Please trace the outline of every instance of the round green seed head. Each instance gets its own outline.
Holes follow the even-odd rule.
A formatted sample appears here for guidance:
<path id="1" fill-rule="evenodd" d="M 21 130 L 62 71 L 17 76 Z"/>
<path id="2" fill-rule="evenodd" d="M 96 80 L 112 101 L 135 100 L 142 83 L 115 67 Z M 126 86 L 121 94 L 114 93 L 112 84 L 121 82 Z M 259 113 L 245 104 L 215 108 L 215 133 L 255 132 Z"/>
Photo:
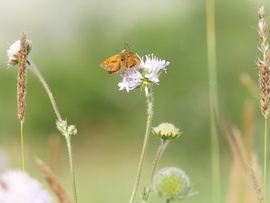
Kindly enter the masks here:
<path id="1" fill-rule="evenodd" d="M 190 187 L 190 182 L 189 178 L 185 173 L 185 172 L 178 168 L 172 167 L 165 167 L 167 168 L 163 168 L 159 171 L 157 173 L 154 178 L 153 185 L 153 191 L 158 194 L 159 197 L 166 200 L 179 200 L 183 199 L 187 196 L 190 191 L 191 185 Z"/>

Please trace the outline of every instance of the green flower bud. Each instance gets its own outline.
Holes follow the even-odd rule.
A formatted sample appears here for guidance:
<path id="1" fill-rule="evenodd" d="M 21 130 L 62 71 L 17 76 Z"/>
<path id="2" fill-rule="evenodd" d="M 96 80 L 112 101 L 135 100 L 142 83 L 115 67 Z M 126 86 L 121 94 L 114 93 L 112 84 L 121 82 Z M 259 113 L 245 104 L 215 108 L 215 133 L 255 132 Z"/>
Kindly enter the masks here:
<path id="1" fill-rule="evenodd" d="M 65 120 L 58 120 L 56 123 L 57 128 L 61 133 L 61 134 L 65 136 L 65 135 L 67 131 L 66 128 L 67 130 L 67 121 Z"/>
<path id="2" fill-rule="evenodd" d="M 153 133 L 158 137 L 162 139 L 169 140 L 175 139 L 176 138 L 180 136 L 181 134 L 180 130 L 173 125 L 174 124 L 168 123 L 162 123 L 158 126 L 153 128 Z"/>
<path id="3" fill-rule="evenodd" d="M 76 135 L 77 134 L 77 130 L 75 125 L 70 125 L 69 127 L 68 125 L 68 130 L 67 130 L 69 135 Z"/>
<path id="4" fill-rule="evenodd" d="M 159 171 L 157 173 L 154 178 L 153 185 L 153 191 L 158 194 L 159 197 L 165 200 L 181 200 L 185 198 L 189 193 L 191 188 L 190 183 L 189 177 L 185 174 L 185 172 L 178 168 L 172 167 L 165 167 L 167 168 L 163 168 Z"/>
<path id="5" fill-rule="evenodd" d="M 75 125 L 68 125 L 67 121 L 65 120 L 58 120 L 56 123 L 57 128 L 61 133 L 62 135 L 66 136 L 75 135 L 77 134 L 77 130 Z"/>

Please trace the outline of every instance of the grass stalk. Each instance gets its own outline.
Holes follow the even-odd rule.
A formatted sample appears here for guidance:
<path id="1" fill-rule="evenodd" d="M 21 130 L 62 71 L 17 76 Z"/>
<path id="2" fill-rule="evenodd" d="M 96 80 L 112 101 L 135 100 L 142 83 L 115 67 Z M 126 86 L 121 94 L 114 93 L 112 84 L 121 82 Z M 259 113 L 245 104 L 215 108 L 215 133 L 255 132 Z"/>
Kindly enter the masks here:
<path id="1" fill-rule="evenodd" d="M 212 182 L 212 186 L 213 190 L 212 191 L 213 197 L 212 201 L 215 203 L 217 202 L 221 202 L 220 176 L 220 156 L 219 141 L 217 131 L 216 122 L 215 118 L 219 118 L 218 109 L 218 102 L 217 79 L 216 54 L 215 28 L 215 0 L 207 0 L 206 5 L 206 13 L 207 35 L 207 44 L 208 66 L 209 88 L 210 115 L 210 119 L 211 141 L 211 148 Z"/>
<path id="2" fill-rule="evenodd" d="M 145 156 L 150 133 L 152 120 L 153 116 L 153 101 L 154 101 L 153 97 L 153 93 L 151 88 L 149 88 L 149 91 L 147 95 L 146 94 L 147 102 L 147 117 L 146 130 L 143 145 L 141 155 L 137 172 L 137 174 L 134 187 L 130 198 L 129 203 L 132 203 L 133 202 L 138 189 L 140 179 L 141 175 L 142 168 Z"/>
<path id="3" fill-rule="evenodd" d="M 267 183 L 266 185 L 267 181 L 266 182 L 267 178 L 267 126 L 268 122 L 267 124 L 267 119 L 265 119 L 264 135 L 264 171 L 263 169 L 264 173 L 263 171 L 264 184 L 263 188 L 264 188 L 263 192 L 264 196 L 264 202 L 266 202 L 266 195 L 267 193 L 266 191 L 267 187 L 266 189 Z"/>
<path id="4" fill-rule="evenodd" d="M 270 85 L 270 59 L 269 44 L 267 43 L 268 31 L 268 24 L 265 20 L 265 18 L 264 7 L 260 7 L 258 10 L 259 21 L 258 26 L 258 31 L 261 42 L 259 47 L 258 48 L 259 50 L 262 54 L 262 59 L 257 58 L 257 65 L 259 69 L 259 77 L 260 97 L 261 111 L 263 116 L 265 120 L 264 135 L 264 173 L 263 171 L 264 177 L 263 176 L 264 181 L 264 192 L 263 190 L 264 196 L 264 202 L 266 202 L 266 198 L 267 178 L 267 145 L 267 120 L 269 113 L 269 107 Z"/>
<path id="5" fill-rule="evenodd" d="M 25 152 L 24 147 L 24 141 L 23 126 L 23 122 L 21 122 L 20 125 L 20 129 L 21 143 L 21 152 L 22 166 L 22 170 L 25 171 L 25 157 L 24 150 Z"/>

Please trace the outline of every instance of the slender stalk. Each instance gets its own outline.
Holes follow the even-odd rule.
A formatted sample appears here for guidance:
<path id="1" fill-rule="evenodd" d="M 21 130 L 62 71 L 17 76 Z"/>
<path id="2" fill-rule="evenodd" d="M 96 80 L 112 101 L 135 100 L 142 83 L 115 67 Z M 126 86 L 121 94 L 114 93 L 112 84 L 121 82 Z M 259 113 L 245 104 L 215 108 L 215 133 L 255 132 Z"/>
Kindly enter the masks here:
<path id="1" fill-rule="evenodd" d="M 267 186 L 266 181 L 267 183 L 266 179 L 267 181 L 267 117 L 265 120 L 264 136 L 264 192 L 263 190 L 264 196 L 264 202 L 268 202 L 266 200 L 266 193 L 267 195 L 266 188 L 266 184 Z"/>
<path id="2" fill-rule="evenodd" d="M 145 156 L 147 146 L 149 138 L 151 126 L 153 114 L 153 93 L 151 88 L 149 88 L 149 91 L 147 95 L 146 94 L 147 100 L 147 119 L 146 130 L 144 140 L 139 164 L 136 178 L 135 183 L 131 197 L 129 201 L 129 203 L 131 203 L 133 202 L 138 189 L 139 182 L 140 180 L 143 163 Z"/>
<path id="3" fill-rule="evenodd" d="M 52 93 L 47 83 L 41 74 L 35 66 L 28 60 L 27 59 L 27 63 L 38 78 L 42 84 L 46 91 L 49 97 L 53 107 L 55 113 L 58 119 L 58 121 L 63 121 L 63 120 L 59 111 Z M 69 161 L 71 173 L 72 185 L 73 195 L 74 203 L 77 203 L 77 195 L 76 188 L 75 173 L 72 154 L 71 140 L 71 136 L 67 131 L 64 135 L 66 140 L 68 151 Z"/>
<path id="4" fill-rule="evenodd" d="M 263 115 L 265 120 L 264 137 L 264 192 L 263 190 L 264 196 L 264 202 L 266 202 L 266 194 L 267 194 L 266 190 L 267 160 L 267 120 L 269 113 L 269 106 L 270 84 L 270 59 L 269 44 L 267 43 L 268 31 L 268 23 L 265 19 L 265 16 L 264 7 L 259 7 L 258 10 L 259 20 L 258 27 L 258 31 L 260 38 L 261 41 L 259 49 L 263 56 L 262 59 L 258 59 L 257 63 L 259 70 L 259 81 L 260 93 L 261 97 L 260 99 L 261 107 L 261 111 Z"/>
<path id="5" fill-rule="evenodd" d="M 58 119 L 59 120 L 63 120 L 60 114 L 54 98 L 52 93 L 47 83 L 37 68 L 28 60 L 27 59 L 27 63 L 31 69 L 38 78 L 42 84 L 46 91 L 49 97 L 53 107 L 55 113 Z"/>
<path id="6" fill-rule="evenodd" d="M 148 187 L 146 193 L 146 197 L 148 198 L 150 194 L 151 190 L 151 185 L 152 187 L 153 180 L 156 170 L 158 163 L 168 143 L 168 140 L 162 139 L 154 162 L 151 175 Z M 143 200 L 142 200 L 142 203 L 147 202 Z"/>
<path id="7" fill-rule="evenodd" d="M 77 203 L 77 193 L 76 186 L 75 173 L 73 161 L 71 142 L 71 137 L 70 135 L 66 135 L 65 137 L 66 139 L 68 151 L 69 159 L 70 168 L 71 172 L 72 183 L 73 197 L 74 203 Z"/>
<path id="8" fill-rule="evenodd" d="M 20 123 L 21 126 L 20 127 L 21 141 L 21 151 L 22 165 L 22 170 L 25 171 L 25 161 L 24 156 L 25 158 L 24 151 L 24 141 L 23 126 L 23 122 Z"/>
<path id="9" fill-rule="evenodd" d="M 157 155 L 155 160 L 154 163 L 151 175 L 149 187 L 150 189 L 153 182 L 153 178 L 155 174 L 158 163 L 168 143 L 168 140 L 162 139 L 161 142 L 160 147 L 159 147 Z"/>
<path id="10" fill-rule="evenodd" d="M 217 84 L 217 76 L 216 57 L 216 53 L 215 30 L 215 0 L 207 0 L 206 4 L 207 26 L 207 41 L 208 63 L 209 90 L 210 114 L 210 119 L 211 141 L 211 146 L 212 168 L 212 182 L 213 192 L 212 190 L 213 198 L 212 202 L 221 202 L 220 191 L 220 157 L 219 140 L 218 138 L 215 117 L 218 118 L 219 114 L 218 113 L 218 96 L 216 82 Z"/>

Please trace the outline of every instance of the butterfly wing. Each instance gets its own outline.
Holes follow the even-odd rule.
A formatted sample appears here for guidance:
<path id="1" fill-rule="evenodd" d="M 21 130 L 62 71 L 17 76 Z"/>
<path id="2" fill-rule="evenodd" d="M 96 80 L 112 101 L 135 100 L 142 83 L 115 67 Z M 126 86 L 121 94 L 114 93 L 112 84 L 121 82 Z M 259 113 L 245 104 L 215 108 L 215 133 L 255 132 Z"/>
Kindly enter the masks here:
<path id="1" fill-rule="evenodd" d="M 124 76 L 126 68 L 134 68 L 138 66 L 141 63 L 140 58 L 131 52 L 127 52 L 125 49 L 120 52 L 120 53 L 109 58 L 100 63 L 100 66 L 108 71 L 109 74 L 114 74 L 118 72 L 121 68 L 122 75 L 123 74 Z"/>
<path id="2" fill-rule="evenodd" d="M 125 62 L 125 67 L 128 68 L 134 68 L 138 66 L 141 62 L 139 57 L 131 52 L 125 52 L 126 59 Z"/>
<path id="3" fill-rule="evenodd" d="M 118 54 L 116 55 L 115 55 L 107 59 L 100 63 L 100 66 L 106 70 L 107 70 L 109 74 L 113 74 L 117 73 L 120 69 L 121 68 L 120 65 L 120 59 Z"/>
<path id="4" fill-rule="evenodd" d="M 124 50 L 119 54 L 120 58 L 120 65 L 122 74 L 124 75 L 127 68 L 134 68 L 138 66 L 141 62 L 139 57 L 135 55 L 131 52 L 126 52 L 128 51 Z"/>

